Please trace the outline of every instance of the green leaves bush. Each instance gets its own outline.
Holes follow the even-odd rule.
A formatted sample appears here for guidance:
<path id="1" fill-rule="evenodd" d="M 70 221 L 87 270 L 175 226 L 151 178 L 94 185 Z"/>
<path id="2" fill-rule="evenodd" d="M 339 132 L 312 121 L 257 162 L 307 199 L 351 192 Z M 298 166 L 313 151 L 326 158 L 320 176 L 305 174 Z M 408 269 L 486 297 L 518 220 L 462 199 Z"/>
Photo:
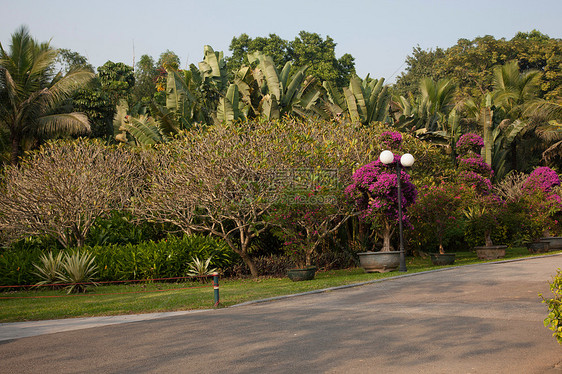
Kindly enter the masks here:
<path id="1" fill-rule="evenodd" d="M 549 298 L 545 298 L 541 295 L 543 303 L 547 304 L 549 310 L 549 314 L 544 320 L 544 325 L 554 332 L 552 337 L 555 337 L 559 344 L 562 344 L 562 271 L 558 269 L 557 273 L 550 285 L 550 289 L 555 297 Z"/>
<path id="2" fill-rule="evenodd" d="M 137 244 L 99 246 L 91 247 L 90 252 L 96 256 L 96 260 L 99 270 L 99 279 L 103 281 L 166 278 L 181 277 L 185 275 L 192 257 L 205 258 L 213 257 L 209 266 L 223 269 L 231 264 L 237 259 L 232 251 L 223 241 L 210 237 L 196 235 L 179 237 L 169 235 L 164 239 L 158 242 L 148 241 Z"/>

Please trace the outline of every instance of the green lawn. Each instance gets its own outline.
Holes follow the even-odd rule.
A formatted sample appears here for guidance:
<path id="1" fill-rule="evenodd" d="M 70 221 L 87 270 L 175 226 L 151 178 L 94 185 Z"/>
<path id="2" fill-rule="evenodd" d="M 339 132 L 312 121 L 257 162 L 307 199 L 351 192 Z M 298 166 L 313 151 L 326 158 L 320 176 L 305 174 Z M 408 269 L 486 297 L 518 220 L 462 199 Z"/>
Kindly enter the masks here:
<path id="1" fill-rule="evenodd" d="M 101 286 L 91 289 L 88 293 L 62 297 L 67 295 L 63 290 L 37 290 L 0 293 L 0 322 L 6 322 L 51 319 L 91 316 L 98 316 L 201 309 L 213 308 L 213 289 L 211 283 L 203 284 L 196 282 L 182 283 L 151 283 Z M 397 271 L 383 274 L 374 273 L 368 274 L 358 267 L 352 269 L 318 272 L 314 281 L 293 282 L 286 278 L 235 279 L 221 279 L 220 284 L 220 292 L 221 306 L 229 306 L 248 301 L 309 291 L 367 281 L 404 274 Z M 429 259 L 407 257 L 408 274 L 439 268 L 432 265 Z M 458 252 L 454 266 L 483 262 L 477 259 L 473 252 Z M 525 248 L 509 248 L 505 259 L 511 259 L 531 256 Z"/>

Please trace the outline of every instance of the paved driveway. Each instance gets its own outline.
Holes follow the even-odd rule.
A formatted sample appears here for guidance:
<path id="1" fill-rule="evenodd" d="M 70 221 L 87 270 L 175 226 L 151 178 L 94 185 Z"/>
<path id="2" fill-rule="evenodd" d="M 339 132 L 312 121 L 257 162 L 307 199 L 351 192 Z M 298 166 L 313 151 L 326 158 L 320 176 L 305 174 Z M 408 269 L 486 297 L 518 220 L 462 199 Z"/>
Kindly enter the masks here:
<path id="1" fill-rule="evenodd" d="M 270 302 L 130 323 L 49 334 L 0 342 L 0 373 L 322 373 L 562 373 L 562 349 L 542 323 L 547 311 L 546 306 L 540 303 L 539 292 L 549 293 L 548 283 L 558 268 L 562 267 L 562 255 L 556 255 L 519 261 L 471 266 L 417 275 L 346 289 Z"/>

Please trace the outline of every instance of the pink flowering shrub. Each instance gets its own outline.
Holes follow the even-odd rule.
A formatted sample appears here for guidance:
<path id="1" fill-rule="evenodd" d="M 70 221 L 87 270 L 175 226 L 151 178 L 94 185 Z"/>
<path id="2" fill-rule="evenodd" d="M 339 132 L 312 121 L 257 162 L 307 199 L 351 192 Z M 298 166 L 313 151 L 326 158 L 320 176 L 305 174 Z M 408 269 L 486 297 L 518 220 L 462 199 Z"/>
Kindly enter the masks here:
<path id="1" fill-rule="evenodd" d="M 400 149 L 401 144 L 402 140 L 402 136 L 399 132 L 391 131 L 386 131 L 379 134 L 378 140 L 381 145 L 381 149 L 386 149 L 391 150 L 396 149 Z"/>
<path id="2" fill-rule="evenodd" d="M 484 143 L 483 139 L 479 135 L 472 133 L 466 133 L 460 137 L 456 144 L 456 150 L 459 155 L 466 155 L 472 152 L 472 153 L 479 154 L 481 149 L 484 147 Z"/>
<path id="3" fill-rule="evenodd" d="M 378 160 L 365 165 L 358 169 L 353 175 L 353 183 L 346 188 L 346 194 L 350 197 L 359 213 L 359 219 L 382 229 L 383 251 L 390 251 L 390 240 L 394 227 L 398 220 L 398 196 L 397 185 L 398 179 L 395 170 L 395 163 L 399 162 L 400 156 L 396 154 L 394 162 L 388 166 Z M 410 181 L 410 176 L 402 169 L 400 175 L 402 194 L 403 223 L 410 227 L 407 214 L 408 207 L 415 202 L 417 194 L 416 188 Z"/>
<path id="4" fill-rule="evenodd" d="M 548 167 L 538 167 L 530 174 L 525 183 L 524 187 L 527 191 L 531 191 L 537 189 L 547 193 L 551 191 L 556 186 L 560 186 L 560 179 L 558 175 L 555 171 Z"/>
<path id="5" fill-rule="evenodd" d="M 537 225 L 543 228 L 543 235 L 559 235 L 561 230 L 559 219 L 562 212 L 562 199 L 559 193 L 555 191 L 555 187 L 560 186 L 560 179 L 557 173 L 553 170 L 547 167 L 537 167 L 529 176 L 523 185 L 523 189 L 526 193 L 522 200 L 529 204 L 530 215 L 529 219 Z"/>
<path id="6" fill-rule="evenodd" d="M 489 179 L 493 177 L 493 172 L 489 164 L 484 161 L 481 156 L 477 156 L 471 157 L 458 158 L 459 162 L 459 166 L 458 167 L 460 171 L 472 172 L 477 174 L 485 178 Z"/>
<path id="7" fill-rule="evenodd" d="M 481 175 L 471 171 L 466 171 L 459 174 L 459 181 L 467 186 L 473 188 L 478 195 L 489 195 L 492 190 L 492 184 L 489 178 L 487 178 Z"/>

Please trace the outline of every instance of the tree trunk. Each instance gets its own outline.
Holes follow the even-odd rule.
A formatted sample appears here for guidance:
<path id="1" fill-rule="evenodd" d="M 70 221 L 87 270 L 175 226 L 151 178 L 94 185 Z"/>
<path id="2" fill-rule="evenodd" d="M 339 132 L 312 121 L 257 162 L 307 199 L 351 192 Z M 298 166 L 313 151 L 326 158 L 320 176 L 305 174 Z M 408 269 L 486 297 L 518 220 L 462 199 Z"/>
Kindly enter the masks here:
<path id="1" fill-rule="evenodd" d="M 21 145 L 21 138 L 19 135 L 15 134 L 11 136 L 11 164 L 13 165 L 17 165 L 19 160 L 20 149 Z"/>
<path id="2" fill-rule="evenodd" d="M 493 243 L 491 237 L 491 230 L 486 230 L 485 233 L 485 246 L 488 247 L 493 246 Z"/>
<path id="3" fill-rule="evenodd" d="M 445 254 L 444 248 L 441 240 L 439 243 L 439 253 L 441 254 Z"/>
<path id="4" fill-rule="evenodd" d="M 255 264 L 248 254 L 243 250 L 239 253 L 243 261 L 248 267 L 253 278 L 255 278 L 259 276 L 257 268 Z"/>
<path id="5" fill-rule="evenodd" d="M 381 250 L 383 252 L 392 250 L 391 244 L 390 244 L 392 233 L 392 226 L 391 224 L 387 222 L 384 226 L 383 235 L 382 234 L 383 240 L 383 246 Z"/>

